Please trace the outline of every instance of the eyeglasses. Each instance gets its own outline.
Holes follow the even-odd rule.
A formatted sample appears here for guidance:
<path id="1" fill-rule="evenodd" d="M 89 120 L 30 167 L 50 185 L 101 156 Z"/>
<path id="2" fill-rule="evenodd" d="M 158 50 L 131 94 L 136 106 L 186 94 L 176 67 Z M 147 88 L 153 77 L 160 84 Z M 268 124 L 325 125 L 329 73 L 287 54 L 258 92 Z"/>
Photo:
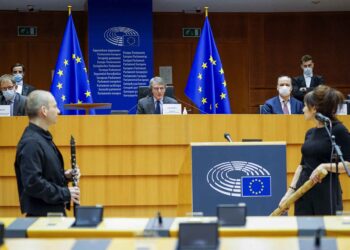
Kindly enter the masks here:
<path id="1" fill-rule="evenodd" d="M 12 90 L 14 89 L 15 85 L 11 85 L 13 86 L 1 87 L 0 89 L 1 91 Z"/>
<path id="2" fill-rule="evenodd" d="M 153 87 L 153 90 L 157 91 L 161 91 L 161 92 L 165 91 L 165 88 L 163 87 Z"/>

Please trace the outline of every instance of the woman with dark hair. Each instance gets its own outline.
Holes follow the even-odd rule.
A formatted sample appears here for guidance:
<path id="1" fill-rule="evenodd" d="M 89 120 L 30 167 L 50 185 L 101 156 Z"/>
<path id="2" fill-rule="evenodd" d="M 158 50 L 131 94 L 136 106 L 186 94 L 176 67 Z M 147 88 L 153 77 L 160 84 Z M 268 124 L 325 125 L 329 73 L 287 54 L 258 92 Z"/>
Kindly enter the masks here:
<path id="1" fill-rule="evenodd" d="M 342 192 L 338 175 L 346 171 L 343 165 L 340 161 L 336 171 L 336 164 L 331 162 L 332 147 L 330 139 L 323 122 L 318 121 L 315 117 L 316 113 L 320 113 L 330 118 L 332 125 L 332 133 L 335 137 L 335 141 L 341 148 L 345 162 L 348 166 L 350 159 L 350 135 L 347 129 L 336 117 L 336 112 L 340 104 L 344 101 L 344 97 L 339 91 L 324 85 L 320 85 L 312 91 L 305 95 L 304 100 L 305 106 L 303 110 L 305 119 L 316 122 L 316 127 L 309 129 L 306 133 L 304 143 L 301 148 L 302 156 L 301 162 L 296 171 L 289 187 L 280 204 L 284 201 L 309 179 L 317 184 L 295 203 L 295 215 L 330 215 L 334 214 L 339 210 L 343 210 L 342 199 Z M 321 182 L 317 174 L 320 169 L 326 169 L 329 173 Z"/>

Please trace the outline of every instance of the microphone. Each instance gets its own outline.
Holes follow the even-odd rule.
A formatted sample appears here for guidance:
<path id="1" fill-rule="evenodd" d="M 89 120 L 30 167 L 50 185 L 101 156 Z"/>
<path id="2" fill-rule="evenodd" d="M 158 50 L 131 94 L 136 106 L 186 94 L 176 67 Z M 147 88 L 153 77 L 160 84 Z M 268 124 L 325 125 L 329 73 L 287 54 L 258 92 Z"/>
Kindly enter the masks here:
<path id="1" fill-rule="evenodd" d="M 224 138 L 229 142 L 233 142 L 233 139 L 232 141 L 231 137 L 229 133 L 224 133 Z"/>
<path id="2" fill-rule="evenodd" d="M 208 114 L 208 113 L 202 110 L 197 107 L 190 104 L 180 99 L 176 96 L 173 97 L 182 104 L 187 105 L 201 112 L 201 113 Z M 190 111 L 189 108 L 188 111 Z"/>
<path id="3" fill-rule="evenodd" d="M 137 107 L 138 103 L 138 100 L 137 102 L 134 106 L 129 109 L 128 108 L 128 112 L 129 114 L 131 110 L 132 111 Z"/>
<path id="4" fill-rule="evenodd" d="M 320 113 L 316 113 L 315 117 L 316 119 L 316 120 L 326 123 L 331 123 L 331 122 L 330 118 L 327 117 Z"/>
<path id="5" fill-rule="evenodd" d="M 319 248 L 321 245 L 321 237 L 322 239 L 321 231 L 322 231 L 320 228 L 316 230 L 315 235 L 314 242 L 314 246 L 317 248 L 315 249 L 319 249 Z"/>
<path id="6" fill-rule="evenodd" d="M 162 226 L 163 223 L 163 219 L 160 212 L 157 213 L 158 225 L 161 226 Z"/>

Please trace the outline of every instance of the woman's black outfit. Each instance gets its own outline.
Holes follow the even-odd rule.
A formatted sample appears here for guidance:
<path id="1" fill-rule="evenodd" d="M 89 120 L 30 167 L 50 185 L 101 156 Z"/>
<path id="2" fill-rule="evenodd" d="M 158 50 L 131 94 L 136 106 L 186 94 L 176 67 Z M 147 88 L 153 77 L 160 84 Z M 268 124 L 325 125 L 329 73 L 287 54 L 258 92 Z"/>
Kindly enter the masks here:
<path id="1" fill-rule="evenodd" d="M 341 186 L 339 180 L 339 174 L 329 172 L 322 182 L 317 184 L 295 203 L 295 215 L 329 215 L 334 214 L 339 210 L 343 210 Z M 331 142 L 325 127 L 321 128 L 313 128 L 307 131 L 305 138 L 305 141 L 301 149 L 302 153 L 302 161 L 301 159 L 302 170 L 296 186 L 297 189 L 305 182 L 308 180 L 312 172 L 322 163 L 329 163 L 331 159 Z M 333 129 L 332 133 L 335 137 L 336 142 L 340 147 L 345 161 L 350 161 L 350 134 L 346 127 L 340 121 L 333 121 Z M 332 191 L 332 195 L 330 195 L 330 191 Z"/>

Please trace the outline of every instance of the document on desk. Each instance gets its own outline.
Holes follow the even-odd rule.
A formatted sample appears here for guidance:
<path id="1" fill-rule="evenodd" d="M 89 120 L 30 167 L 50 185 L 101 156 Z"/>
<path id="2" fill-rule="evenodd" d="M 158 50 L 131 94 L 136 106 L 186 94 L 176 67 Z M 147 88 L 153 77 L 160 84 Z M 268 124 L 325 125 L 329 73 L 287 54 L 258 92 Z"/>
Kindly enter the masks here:
<path id="1" fill-rule="evenodd" d="M 10 105 L 0 105 L 0 116 L 10 116 Z"/>
<path id="2" fill-rule="evenodd" d="M 183 114 L 181 112 L 181 104 L 163 104 L 163 114 L 168 115 L 179 115 Z"/>

